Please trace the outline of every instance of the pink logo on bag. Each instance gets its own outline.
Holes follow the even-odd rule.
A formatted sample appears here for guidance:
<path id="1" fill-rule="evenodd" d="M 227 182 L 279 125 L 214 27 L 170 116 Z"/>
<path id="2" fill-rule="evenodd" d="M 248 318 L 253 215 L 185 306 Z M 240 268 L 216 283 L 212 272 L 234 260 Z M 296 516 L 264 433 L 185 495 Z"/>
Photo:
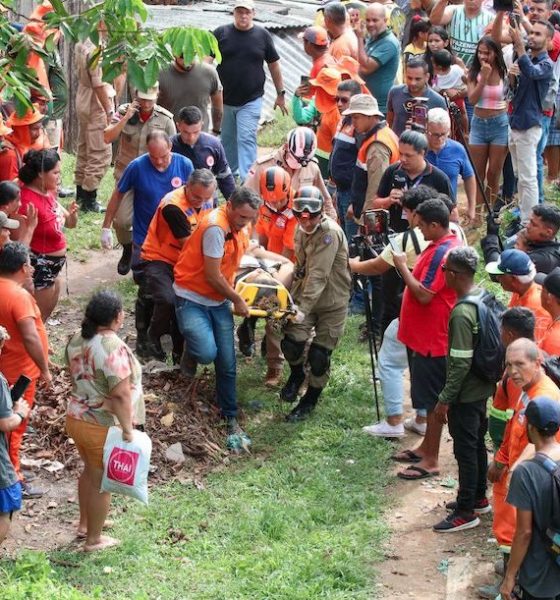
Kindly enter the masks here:
<path id="1" fill-rule="evenodd" d="M 122 448 L 114 447 L 109 458 L 107 473 L 107 477 L 119 483 L 127 485 L 133 486 L 135 477 L 137 464 L 139 459 L 139 453 L 122 449 Z"/>

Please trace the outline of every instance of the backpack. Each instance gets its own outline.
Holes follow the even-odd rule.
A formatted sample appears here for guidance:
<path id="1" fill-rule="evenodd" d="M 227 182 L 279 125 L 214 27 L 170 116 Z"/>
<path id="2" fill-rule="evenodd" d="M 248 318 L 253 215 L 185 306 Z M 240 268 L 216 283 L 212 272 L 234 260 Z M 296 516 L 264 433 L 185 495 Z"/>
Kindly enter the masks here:
<path id="1" fill-rule="evenodd" d="M 560 466 L 553 460 L 546 455 L 541 453 L 536 453 L 534 459 L 539 464 L 551 475 L 552 481 L 552 485 L 551 512 L 546 530 L 539 530 L 546 549 L 555 564 L 560 568 Z"/>
<path id="2" fill-rule="evenodd" d="M 543 361 L 542 365 L 546 375 L 552 380 L 557 387 L 560 387 L 560 356 L 553 356 L 549 355 L 542 351 L 540 352 L 543 356 Z"/>
<path id="3" fill-rule="evenodd" d="M 500 320 L 505 308 L 495 297 L 492 293 L 484 290 L 482 294 L 465 296 L 456 304 L 467 303 L 476 306 L 477 310 L 478 328 L 471 367 L 471 371 L 480 378 L 491 383 L 495 383 L 501 379 L 504 369 L 505 351 L 501 341 L 500 330 Z"/>

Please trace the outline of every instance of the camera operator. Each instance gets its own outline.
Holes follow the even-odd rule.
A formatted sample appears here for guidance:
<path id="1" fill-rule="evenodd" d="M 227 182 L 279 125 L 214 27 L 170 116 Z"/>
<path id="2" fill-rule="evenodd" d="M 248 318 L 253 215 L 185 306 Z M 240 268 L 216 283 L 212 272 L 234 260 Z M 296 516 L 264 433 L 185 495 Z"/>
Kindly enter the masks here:
<path id="1" fill-rule="evenodd" d="M 407 229 L 408 223 L 402 214 L 402 206 L 401 202 L 404 191 L 411 189 L 423 184 L 447 195 L 454 200 L 451 184 L 448 177 L 438 168 L 428 163 L 425 157 L 428 147 L 428 142 L 425 135 L 417 131 L 407 130 L 402 133 L 399 139 L 399 150 L 400 160 L 387 168 L 380 180 L 376 198 L 373 203 L 373 208 L 381 208 L 389 210 L 390 218 L 389 227 L 396 232 L 401 232 Z"/>
<path id="2" fill-rule="evenodd" d="M 343 333 L 350 293 L 351 279 L 348 264 L 348 247 L 344 233 L 337 223 L 323 214 L 324 199 L 319 189 L 313 186 L 306 186 L 298 190 L 293 201 L 292 210 L 298 222 L 295 237 L 295 252 L 296 262 L 291 294 L 298 307 L 296 318 L 287 324 L 281 346 L 284 356 L 290 365 L 290 376 L 280 395 L 283 401 L 294 402 L 305 378 L 304 363 L 309 365 L 309 386 L 296 407 L 287 415 L 287 420 L 293 422 L 305 419 L 314 409 L 321 393 L 328 381 L 331 354 Z M 305 348 L 312 339 L 306 358 Z"/>
<path id="3" fill-rule="evenodd" d="M 517 235 L 515 245 L 526 252 L 535 265 L 537 272 L 547 274 L 560 265 L 560 244 L 556 238 L 560 225 L 560 209 L 554 205 L 546 204 L 539 204 L 532 207 L 529 220 L 525 226 Z M 490 214 L 487 219 L 487 234 L 481 241 L 481 246 L 486 264 L 499 260 L 500 253 L 499 236 L 499 224 L 495 221 L 494 216 Z"/>

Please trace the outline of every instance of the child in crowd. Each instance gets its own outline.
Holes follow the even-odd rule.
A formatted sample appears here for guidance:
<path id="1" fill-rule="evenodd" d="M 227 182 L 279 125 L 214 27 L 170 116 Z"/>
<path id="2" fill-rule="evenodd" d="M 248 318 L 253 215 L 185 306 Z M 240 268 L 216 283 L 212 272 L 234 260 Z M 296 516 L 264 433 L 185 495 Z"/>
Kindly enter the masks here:
<path id="1" fill-rule="evenodd" d="M 432 82 L 432 88 L 437 92 L 443 95 L 451 102 L 455 103 L 461 112 L 461 125 L 464 133 L 468 133 L 468 122 L 464 99 L 467 94 L 467 89 L 464 70 L 458 65 L 454 63 L 453 57 L 448 50 L 438 50 L 432 54 L 432 62 L 434 74 Z"/>
<path id="2" fill-rule="evenodd" d="M 403 51 L 403 59 L 402 63 L 403 69 L 403 74 L 407 62 L 413 57 L 419 55 L 424 55 L 426 51 L 426 47 L 430 22 L 427 20 L 419 16 L 415 16 L 412 20 L 408 42 Z"/>

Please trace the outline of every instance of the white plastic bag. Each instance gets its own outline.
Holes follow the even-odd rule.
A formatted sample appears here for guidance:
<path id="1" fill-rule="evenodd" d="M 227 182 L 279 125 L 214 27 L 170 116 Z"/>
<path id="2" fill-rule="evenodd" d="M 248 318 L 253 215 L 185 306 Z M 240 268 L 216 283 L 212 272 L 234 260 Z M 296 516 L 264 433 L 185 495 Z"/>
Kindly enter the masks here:
<path id="1" fill-rule="evenodd" d="M 109 428 L 104 447 L 103 456 L 104 471 L 101 486 L 101 491 L 115 493 L 130 496 L 148 505 L 148 490 L 147 483 L 152 445 L 150 438 L 146 433 L 133 430 L 133 442 L 125 442 L 122 438 L 122 431 L 119 427 L 113 426 Z"/>

